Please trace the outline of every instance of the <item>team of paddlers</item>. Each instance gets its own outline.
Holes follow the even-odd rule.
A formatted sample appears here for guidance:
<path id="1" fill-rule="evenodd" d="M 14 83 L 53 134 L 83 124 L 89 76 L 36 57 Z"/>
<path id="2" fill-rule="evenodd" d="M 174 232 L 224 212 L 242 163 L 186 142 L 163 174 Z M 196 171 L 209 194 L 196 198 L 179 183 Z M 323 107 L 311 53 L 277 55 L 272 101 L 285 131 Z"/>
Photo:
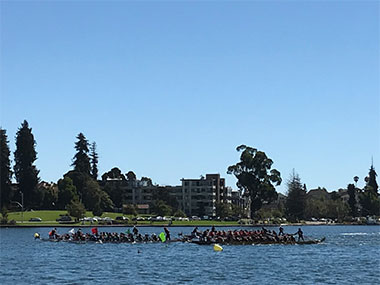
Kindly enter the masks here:
<path id="1" fill-rule="evenodd" d="M 208 244 L 213 243 L 230 244 L 263 243 L 297 243 L 293 235 L 298 235 L 298 243 L 300 240 L 304 241 L 303 233 L 300 227 L 295 234 L 287 234 L 281 226 L 280 226 L 278 234 L 275 230 L 269 230 L 263 227 L 259 230 L 247 230 L 243 229 L 239 230 L 216 230 L 214 226 L 201 232 L 196 226 L 190 235 L 184 235 L 181 233 L 178 234 L 178 238 L 172 239 L 168 228 L 164 227 L 164 232 L 158 235 L 154 234 L 141 234 L 135 225 L 132 230 L 128 229 L 125 233 L 109 232 L 99 232 L 97 227 L 91 228 L 91 233 L 83 233 L 81 229 L 74 231 L 74 229 L 65 234 L 59 235 L 56 228 L 49 232 L 49 240 L 56 241 L 90 242 L 107 243 L 105 242 L 122 243 L 149 242 L 192 242 Z M 38 234 L 35 238 L 41 238 Z"/>

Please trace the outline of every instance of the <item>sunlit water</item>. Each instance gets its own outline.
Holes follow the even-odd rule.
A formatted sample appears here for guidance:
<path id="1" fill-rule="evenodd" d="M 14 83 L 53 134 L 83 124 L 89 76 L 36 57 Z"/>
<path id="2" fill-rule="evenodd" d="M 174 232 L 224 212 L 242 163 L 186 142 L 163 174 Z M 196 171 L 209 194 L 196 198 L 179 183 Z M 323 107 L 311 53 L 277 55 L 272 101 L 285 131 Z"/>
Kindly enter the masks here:
<path id="1" fill-rule="evenodd" d="M 214 252 L 212 246 L 202 246 L 186 243 L 156 244 L 89 244 L 55 243 L 34 241 L 33 235 L 36 231 L 46 238 L 50 228 L 0 228 L 0 284 L 137 284 L 284 284 L 380 284 L 380 226 L 306 226 L 302 228 L 306 236 L 318 238 L 325 236 L 326 240 L 323 244 L 309 245 L 266 245 L 224 246 L 223 252 Z M 140 227 L 142 233 L 160 233 L 163 228 Z M 176 228 L 169 228 L 175 237 L 179 232 L 190 233 L 192 228 Z M 128 228 L 99 228 L 100 231 L 124 231 Z M 298 227 L 285 227 L 286 232 L 295 233 Z M 69 228 L 58 228 L 59 233 L 67 232 Z M 90 231 L 88 227 L 83 232 Z"/>

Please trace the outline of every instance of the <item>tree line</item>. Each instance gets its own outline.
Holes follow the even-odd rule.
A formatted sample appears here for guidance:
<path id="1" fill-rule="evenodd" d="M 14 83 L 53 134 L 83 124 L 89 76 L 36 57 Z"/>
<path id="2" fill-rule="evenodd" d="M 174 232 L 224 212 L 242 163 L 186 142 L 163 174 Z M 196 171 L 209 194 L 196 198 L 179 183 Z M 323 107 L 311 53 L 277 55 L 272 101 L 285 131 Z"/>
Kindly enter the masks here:
<path id="1" fill-rule="evenodd" d="M 237 187 L 246 195 L 250 197 L 250 202 L 251 218 L 260 218 L 269 213 L 265 209 L 270 209 L 269 216 L 285 217 L 292 222 L 314 218 L 335 218 L 341 220 L 352 217 L 374 215 L 380 215 L 380 201 L 378 193 L 378 185 L 376 181 L 377 174 L 372 164 L 368 175 L 365 179 L 366 185 L 363 190 L 358 188 L 351 183 L 346 187 L 349 198 L 347 202 L 343 201 L 340 195 L 335 191 L 314 197 L 308 194 L 306 185 L 301 183 L 299 175 L 294 171 L 287 182 L 287 195 L 284 203 L 277 203 L 277 208 L 273 209 L 274 202 L 279 197 L 274 187 L 281 184 L 282 180 L 280 172 L 272 167 L 273 161 L 263 152 L 251 147 L 245 145 L 237 146 L 237 151 L 241 153 L 239 162 L 234 165 L 228 167 L 227 173 L 235 175 L 237 179 Z M 354 180 L 356 184 L 359 178 L 355 176 Z"/>
<path id="2" fill-rule="evenodd" d="M 83 133 L 76 135 L 75 150 L 72 165 L 73 169 L 64 174 L 57 184 L 40 183 L 39 171 L 35 165 L 37 157 L 36 144 L 32 130 L 25 119 L 16 133 L 16 149 L 14 153 L 14 163 L 13 172 L 11 167 L 9 143 L 5 129 L 0 128 L 0 178 L 1 182 L 0 207 L 9 207 L 15 200 L 22 201 L 25 208 L 46 209 L 66 209 L 75 217 L 79 217 L 84 214 L 86 209 L 91 211 L 96 215 L 100 215 L 105 211 L 111 211 L 116 207 L 121 208 L 123 199 L 119 186 L 111 186 L 106 183 L 101 186 L 98 181 L 98 159 L 97 146 L 95 142 L 89 143 Z M 349 184 L 347 188 L 349 199 L 347 203 L 343 203 L 339 196 L 333 192 L 327 197 L 320 197 L 307 199 L 307 192 L 306 185 L 301 183 L 299 175 L 294 171 L 287 183 L 288 192 L 285 204 L 281 206 L 280 212 L 290 220 L 295 221 L 323 215 L 328 216 L 354 216 L 379 215 L 380 205 L 375 169 L 372 164 L 364 189 L 359 189 L 353 184 Z M 227 173 L 235 176 L 237 180 L 237 186 L 245 196 L 250 198 L 251 217 L 258 217 L 264 208 L 279 197 L 275 187 L 281 184 L 282 180 L 280 172 L 272 168 L 273 162 L 264 152 L 245 145 L 237 146 L 237 151 L 241 152 L 240 159 L 237 163 L 228 167 Z M 185 215 L 179 209 L 178 202 L 163 188 L 155 192 L 153 196 L 152 208 L 155 213 L 162 215 Z M 116 167 L 100 176 L 103 182 L 109 179 L 116 179 L 130 181 L 134 181 L 138 178 L 132 170 L 124 174 Z M 244 212 L 237 206 L 220 204 L 216 205 L 218 217 L 231 215 L 244 216 Z M 14 175 L 18 186 L 18 192 L 14 191 L 12 187 L 12 179 Z M 154 185 L 149 177 L 142 177 L 140 181 L 144 181 L 149 185 Z M 136 209 L 132 206 L 128 206 L 124 212 L 136 213 Z M 353 181 L 357 182 L 359 177 L 355 176 Z"/>
<path id="3" fill-rule="evenodd" d="M 9 208 L 15 204 L 22 205 L 26 209 L 67 209 L 70 215 L 77 217 L 83 216 L 86 210 L 92 211 L 94 215 L 99 216 L 105 211 L 113 211 L 115 207 L 123 208 L 123 200 L 122 193 L 118 187 L 105 183 L 100 185 L 98 179 L 98 156 L 96 142 L 89 143 L 83 133 L 76 135 L 75 152 L 71 165 L 73 169 L 64 174 L 62 178 L 58 180 L 57 184 L 42 183 L 35 162 L 37 158 L 36 141 L 26 119 L 16 133 L 16 149 L 14 153 L 14 166 L 12 171 L 11 165 L 9 143 L 5 129 L 0 128 L 0 144 L 1 148 L 0 159 L 1 168 L 0 175 L 1 184 L 0 199 L 0 209 Z M 180 216 L 185 214 L 178 209 L 178 202 L 163 188 L 157 190 L 153 197 L 152 210 L 158 214 L 166 215 L 173 214 Z M 102 181 L 109 179 L 117 179 L 131 181 L 136 181 L 136 175 L 132 170 L 123 175 L 121 170 L 115 167 L 101 176 Z M 123 209 L 125 213 L 136 213 L 136 208 L 132 205 L 128 205 Z M 145 182 L 149 186 L 154 185 L 149 177 L 142 177 L 140 181 Z M 17 187 L 12 186 L 12 176 L 16 177 Z"/>

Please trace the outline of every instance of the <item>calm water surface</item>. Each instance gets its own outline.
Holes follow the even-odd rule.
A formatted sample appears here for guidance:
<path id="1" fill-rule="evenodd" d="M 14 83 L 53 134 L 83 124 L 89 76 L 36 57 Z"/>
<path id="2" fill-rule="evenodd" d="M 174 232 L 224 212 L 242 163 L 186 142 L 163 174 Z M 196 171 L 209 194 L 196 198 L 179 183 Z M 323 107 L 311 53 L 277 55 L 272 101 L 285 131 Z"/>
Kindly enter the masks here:
<path id="1" fill-rule="evenodd" d="M 380 284 L 380 226 L 304 226 L 303 231 L 306 236 L 318 238 L 326 236 L 326 243 L 316 245 L 281 245 L 225 246 L 223 252 L 214 252 L 211 246 L 201 246 L 183 243 L 161 244 L 84 244 L 39 242 L 33 240 L 33 235 L 36 231 L 46 238 L 50 228 L 0 228 L 0 284 L 90 284 L 99 283 L 122 284 L 282 284 Z M 143 233 L 160 233 L 163 228 L 145 227 L 139 229 Z M 192 228 L 177 228 L 169 228 L 175 237 L 179 232 L 190 233 Z M 128 228 L 99 228 L 100 231 L 124 231 Z M 286 232 L 295 233 L 298 227 L 285 227 Z M 67 232 L 69 228 L 58 228 L 59 233 Z M 85 232 L 91 230 L 86 227 Z"/>

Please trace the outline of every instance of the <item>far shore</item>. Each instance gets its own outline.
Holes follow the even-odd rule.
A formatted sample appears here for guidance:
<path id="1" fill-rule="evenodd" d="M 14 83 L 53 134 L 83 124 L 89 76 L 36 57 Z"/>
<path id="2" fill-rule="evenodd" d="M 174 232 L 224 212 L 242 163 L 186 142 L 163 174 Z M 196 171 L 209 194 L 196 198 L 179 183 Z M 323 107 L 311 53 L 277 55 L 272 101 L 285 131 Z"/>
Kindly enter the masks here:
<path id="1" fill-rule="evenodd" d="M 33 228 L 50 227 L 79 228 L 105 227 L 131 227 L 135 226 L 140 227 L 185 227 L 193 228 L 197 226 L 198 227 L 209 227 L 214 226 L 210 223 L 209 225 L 201 224 L 183 224 L 179 225 L 161 224 L 91 224 L 81 224 L 77 223 L 75 224 L 32 224 L 0 225 L 0 228 Z M 375 224 L 367 225 L 369 224 L 349 223 L 333 223 L 311 222 L 304 223 L 298 223 L 276 224 L 241 224 L 235 223 L 218 225 L 218 224 L 213 225 L 216 227 L 270 227 L 289 226 L 345 226 L 349 225 L 356 226 L 380 226 L 380 224 Z"/>

